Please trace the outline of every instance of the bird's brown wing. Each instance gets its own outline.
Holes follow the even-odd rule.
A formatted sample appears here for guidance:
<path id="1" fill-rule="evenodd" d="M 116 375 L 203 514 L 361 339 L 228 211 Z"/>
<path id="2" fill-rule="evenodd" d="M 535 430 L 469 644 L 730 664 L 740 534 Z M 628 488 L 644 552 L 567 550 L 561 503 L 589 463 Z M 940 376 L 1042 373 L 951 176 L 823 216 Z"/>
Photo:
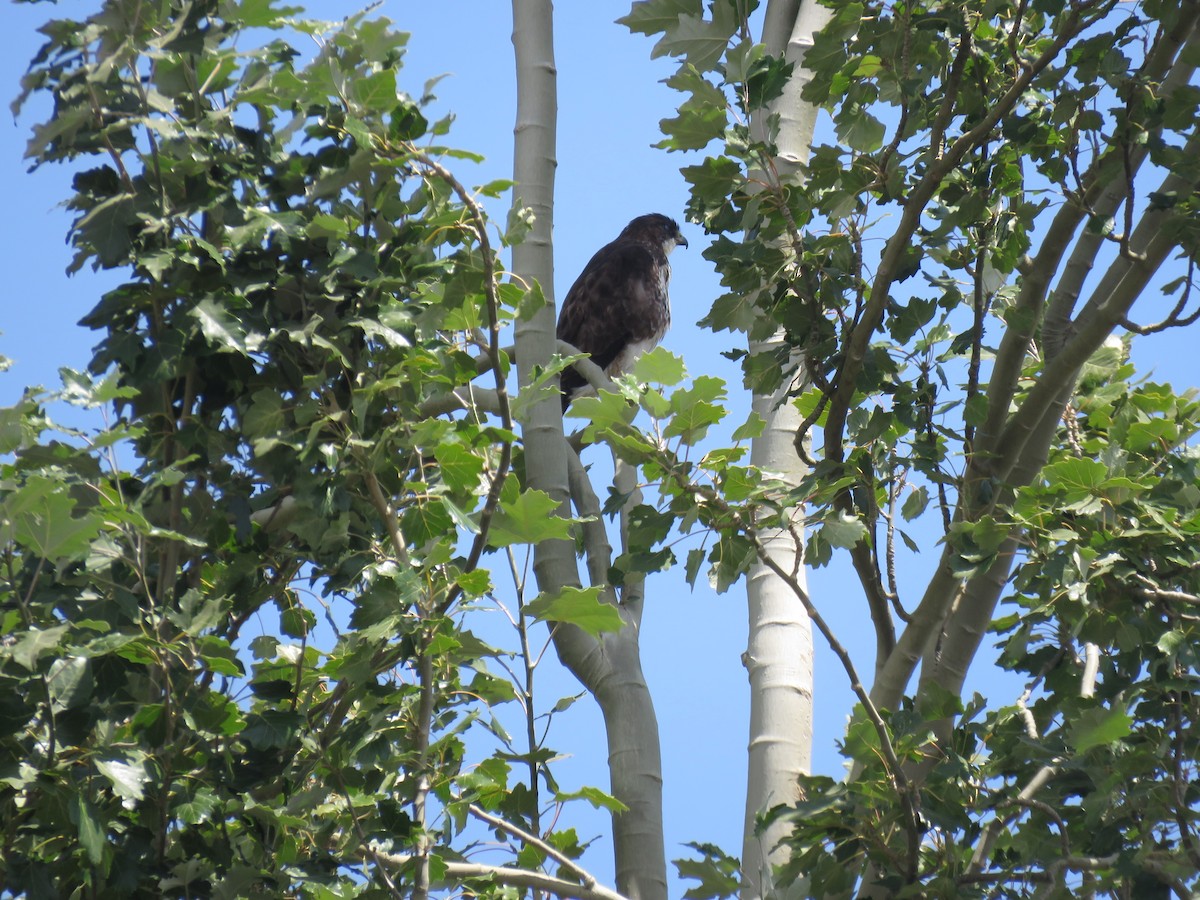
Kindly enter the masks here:
<path id="1" fill-rule="evenodd" d="M 615 241 L 600 249 L 588 263 L 568 292 L 560 311 L 557 329 L 558 338 L 589 354 L 593 362 L 606 370 L 631 343 L 649 339 L 663 330 L 662 318 L 665 298 L 658 296 L 662 282 L 654 255 L 641 242 Z M 584 380 L 571 368 L 562 372 L 561 381 L 565 399 L 584 384 Z"/>

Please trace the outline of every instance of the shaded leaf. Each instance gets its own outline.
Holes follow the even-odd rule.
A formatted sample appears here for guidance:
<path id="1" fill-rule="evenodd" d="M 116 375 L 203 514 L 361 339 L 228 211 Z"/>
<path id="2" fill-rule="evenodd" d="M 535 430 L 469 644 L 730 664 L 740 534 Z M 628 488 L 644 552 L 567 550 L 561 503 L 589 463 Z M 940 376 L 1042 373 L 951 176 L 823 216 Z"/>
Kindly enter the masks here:
<path id="1" fill-rule="evenodd" d="M 1068 729 L 1068 741 L 1077 754 L 1081 754 L 1095 747 L 1112 744 L 1128 736 L 1132 730 L 1133 720 L 1123 708 L 1118 707 L 1110 709 L 1089 709 L 1080 714 Z"/>

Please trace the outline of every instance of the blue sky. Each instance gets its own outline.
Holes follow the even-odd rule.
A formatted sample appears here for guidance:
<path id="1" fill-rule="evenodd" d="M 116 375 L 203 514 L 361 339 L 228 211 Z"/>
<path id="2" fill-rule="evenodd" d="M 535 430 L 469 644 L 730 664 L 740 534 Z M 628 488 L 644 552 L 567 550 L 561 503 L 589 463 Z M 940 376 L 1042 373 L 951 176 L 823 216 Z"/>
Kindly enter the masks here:
<path id="1" fill-rule="evenodd" d="M 674 68 L 667 60 L 650 60 L 651 42 L 612 22 L 627 11 L 626 3 L 565 2 L 557 10 L 556 43 L 560 101 L 555 236 L 557 296 L 562 296 L 586 260 L 634 215 L 655 211 L 681 218 L 688 191 L 677 168 L 694 160 L 654 149 L 659 119 L 672 115 L 679 96 L 660 83 Z M 745 604 L 741 586 L 720 597 L 704 586 L 689 590 L 679 568 L 649 580 L 642 653 L 660 719 L 664 756 L 668 857 L 683 855 L 684 841 L 710 841 L 740 855 L 748 690 L 739 656 L 745 645 Z M 9 117 L 0 127 L 0 171 L 9 213 L 0 219 L 0 250 L 6 274 L 6 298 L 0 306 L 0 353 L 15 360 L 12 370 L 0 375 L 0 403 L 11 404 L 28 384 L 56 385 L 58 366 L 85 368 L 96 336 L 75 324 L 116 280 L 111 274 L 64 276 L 72 254 L 65 241 L 70 218 L 58 205 L 69 195 L 70 172 L 55 166 L 28 175 L 22 156 L 29 128 L 43 117 L 47 106 L 38 101 L 14 125 Z M 515 104 L 509 4 L 491 0 L 384 0 L 375 10 L 412 34 L 401 84 L 417 95 L 428 78 L 448 73 L 437 87 L 437 112 L 457 114 L 448 143 L 486 155 L 482 166 L 456 169 L 462 182 L 479 184 L 511 175 Z M 741 342 L 733 335 L 708 333 L 694 325 L 721 291 L 712 268 L 700 255 L 708 241 L 696 225 L 683 224 L 691 247 L 672 256 L 674 325 L 664 344 L 684 358 L 691 373 L 726 377 L 737 409 L 745 410 L 738 371 L 719 354 Z M 598 713 L 586 697 L 558 718 L 552 745 L 573 756 L 559 768 L 564 789 L 607 784 L 605 743 Z M 859 589 L 844 556 L 810 576 L 811 594 L 854 653 L 871 649 Z M 834 747 L 851 706 L 845 675 L 818 639 L 815 768 L 835 776 L 842 771 Z M 0 56 L 0 81 L 8 98 L 16 95 L 20 75 L 41 42 L 34 29 L 52 15 L 82 15 L 92 2 L 62 6 L 9 4 L 3 10 L 6 52 Z M 1200 381 L 1185 334 L 1170 334 L 1140 343 L 1138 363 L 1180 387 Z M 606 816 L 597 814 L 576 823 L 582 838 L 600 836 L 586 863 L 604 880 L 612 879 Z M 551 659 L 544 667 L 542 707 L 579 688 Z M 901 574 L 913 593 L 936 556 L 932 547 Z M 358 10 L 354 3 L 324 1 L 307 7 L 314 16 L 335 19 Z M 996 687 L 995 703 L 1013 702 L 1021 687 L 984 679 L 981 685 Z M 491 212 L 503 219 L 504 206 L 492 204 Z M 870 674 L 870 656 L 862 658 L 861 669 Z"/>

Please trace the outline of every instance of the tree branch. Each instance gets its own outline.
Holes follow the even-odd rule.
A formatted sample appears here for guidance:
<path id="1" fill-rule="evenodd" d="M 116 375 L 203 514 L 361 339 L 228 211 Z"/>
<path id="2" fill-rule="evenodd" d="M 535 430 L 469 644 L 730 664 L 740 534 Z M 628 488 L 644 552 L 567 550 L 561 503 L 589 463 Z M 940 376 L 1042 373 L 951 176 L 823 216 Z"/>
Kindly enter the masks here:
<path id="1" fill-rule="evenodd" d="M 1002 817 L 997 815 L 987 826 L 973 854 L 967 874 L 974 875 L 982 872 L 987 863 L 1000 832 L 1012 821 L 1013 816 Z M 1033 797 L 1059 770 L 1059 760 L 1039 769 L 1020 792 L 1008 802 L 1023 805 L 1033 802 Z M 1081 697 L 1092 697 L 1095 690 L 1095 681 L 1098 669 L 1098 648 L 1089 644 L 1085 650 L 1087 657 L 1079 692 Z M 1063 841 L 1066 842 L 1066 829 L 1062 828 L 1060 819 L 1060 831 Z M 1069 855 L 1069 846 L 1065 846 L 1063 855 Z M 1092 649 L 1097 651 L 1094 655 L 1096 665 L 1092 664 L 1093 656 Z"/>
<path id="2" fill-rule="evenodd" d="M 1177 243 L 1167 227 L 1170 219 L 1166 210 L 1152 210 L 1144 216 L 1135 233 L 1133 244 L 1138 248 L 1138 258 L 1131 260 L 1122 257 L 1115 261 L 1081 313 L 1075 334 L 1066 342 L 1057 356 L 1048 361 L 1042 373 L 996 440 L 994 463 L 990 464 L 988 475 L 1002 483 L 1007 483 L 1013 470 L 1019 464 L 1028 440 L 1065 386 L 1073 386 L 1079 369 L 1095 352 L 1141 295 L 1150 278 Z M 1192 185 L 1175 175 L 1169 175 L 1164 181 L 1162 190 L 1191 189 Z"/>
<path id="3" fill-rule="evenodd" d="M 629 552 L 631 545 L 629 538 L 630 513 L 643 499 L 638 483 L 638 470 L 636 465 L 620 459 L 614 447 L 612 454 L 614 466 L 614 487 L 619 494 L 627 497 L 620 510 L 620 526 L 621 544 L 623 552 Z M 621 604 L 631 618 L 635 626 L 640 626 L 643 610 L 645 591 L 645 574 L 639 571 L 626 572 L 621 589 Z"/>
<path id="4" fill-rule="evenodd" d="M 445 874 L 456 881 L 481 879 L 519 888 L 545 891 L 559 897 L 575 900 L 630 900 L 623 895 L 598 885 L 592 877 L 593 887 L 588 887 L 539 872 L 512 868 L 444 860 Z M 359 852 L 370 861 L 398 868 L 409 864 L 414 858 L 409 855 L 388 853 L 367 845 Z"/>
<path id="5" fill-rule="evenodd" d="M 887 308 L 891 286 L 927 205 L 947 175 L 957 167 L 968 152 L 983 143 L 1003 117 L 1007 115 L 1024 94 L 1035 77 L 1051 64 L 1061 51 L 1082 27 L 1079 10 L 1074 10 L 1067 18 L 1063 29 L 1036 60 L 1028 66 L 975 126 L 955 140 L 942 156 L 930 165 L 925 175 L 909 194 L 896 230 L 885 246 L 866 308 L 846 343 L 843 360 L 835 377 L 824 433 L 825 457 L 839 462 L 844 459 L 844 431 L 858 377 L 862 369 L 870 342 Z"/>
<path id="6" fill-rule="evenodd" d="M 493 389 L 476 387 L 472 385 L 461 385 L 451 390 L 428 398 L 421 404 L 418 414 L 423 417 L 428 418 L 464 410 L 474 410 L 499 415 L 500 409 L 499 395 Z"/>
<path id="7" fill-rule="evenodd" d="M 425 168 L 450 187 L 468 212 L 475 237 L 479 244 L 482 257 L 484 290 L 488 318 L 487 349 L 502 428 L 511 435 L 514 428 L 505 375 L 507 367 L 503 358 L 500 342 L 501 325 L 496 284 L 495 260 L 487 232 L 486 219 L 477 201 L 446 168 L 410 144 L 404 144 L 406 152 L 419 165 Z M 479 515 L 479 526 L 464 564 L 464 571 L 471 571 L 476 567 L 485 547 L 491 520 L 499 503 L 500 493 L 510 468 L 512 456 L 512 440 L 501 440 L 500 445 L 500 458 L 490 480 L 489 488 Z M 455 582 L 440 603 L 442 610 L 448 609 L 462 592 L 461 583 Z"/>
<path id="8" fill-rule="evenodd" d="M 565 451 L 567 455 L 568 475 L 571 497 L 578 515 L 583 521 L 580 526 L 582 530 L 585 559 L 591 586 L 607 585 L 613 550 L 603 521 L 601 505 L 579 456 L 569 445 Z M 609 591 L 609 602 L 617 603 L 615 593 Z"/>
<path id="9" fill-rule="evenodd" d="M 557 340 L 557 352 L 562 356 L 567 357 L 578 356 L 572 361 L 571 365 L 585 380 L 589 386 L 597 392 L 603 391 L 616 392 L 616 387 L 603 368 L 590 359 L 587 355 L 581 355 L 582 351 L 565 341 Z"/>
<path id="10" fill-rule="evenodd" d="M 471 804 L 468 808 L 471 814 L 494 827 L 509 833 L 546 856 L 554 860 L 577 876 L 585 888 L 594 889 L 597 885 L 597 879 L 575 861 L 544 841 L 501 818 L 491 815 L 475 804 Z"/>

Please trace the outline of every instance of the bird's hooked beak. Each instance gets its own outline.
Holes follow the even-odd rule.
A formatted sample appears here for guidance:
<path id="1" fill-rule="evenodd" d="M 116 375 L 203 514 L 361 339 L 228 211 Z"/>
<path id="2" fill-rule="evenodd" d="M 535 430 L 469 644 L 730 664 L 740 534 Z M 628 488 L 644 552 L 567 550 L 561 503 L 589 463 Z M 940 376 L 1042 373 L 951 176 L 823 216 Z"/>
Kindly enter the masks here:
<path id="1" fill-rule="evenodd" d="M 683 236 L 681 232 L 677 232 L 675 239 L 676 246 L 687 248 L 689 245 L 687 239 Z"/>

